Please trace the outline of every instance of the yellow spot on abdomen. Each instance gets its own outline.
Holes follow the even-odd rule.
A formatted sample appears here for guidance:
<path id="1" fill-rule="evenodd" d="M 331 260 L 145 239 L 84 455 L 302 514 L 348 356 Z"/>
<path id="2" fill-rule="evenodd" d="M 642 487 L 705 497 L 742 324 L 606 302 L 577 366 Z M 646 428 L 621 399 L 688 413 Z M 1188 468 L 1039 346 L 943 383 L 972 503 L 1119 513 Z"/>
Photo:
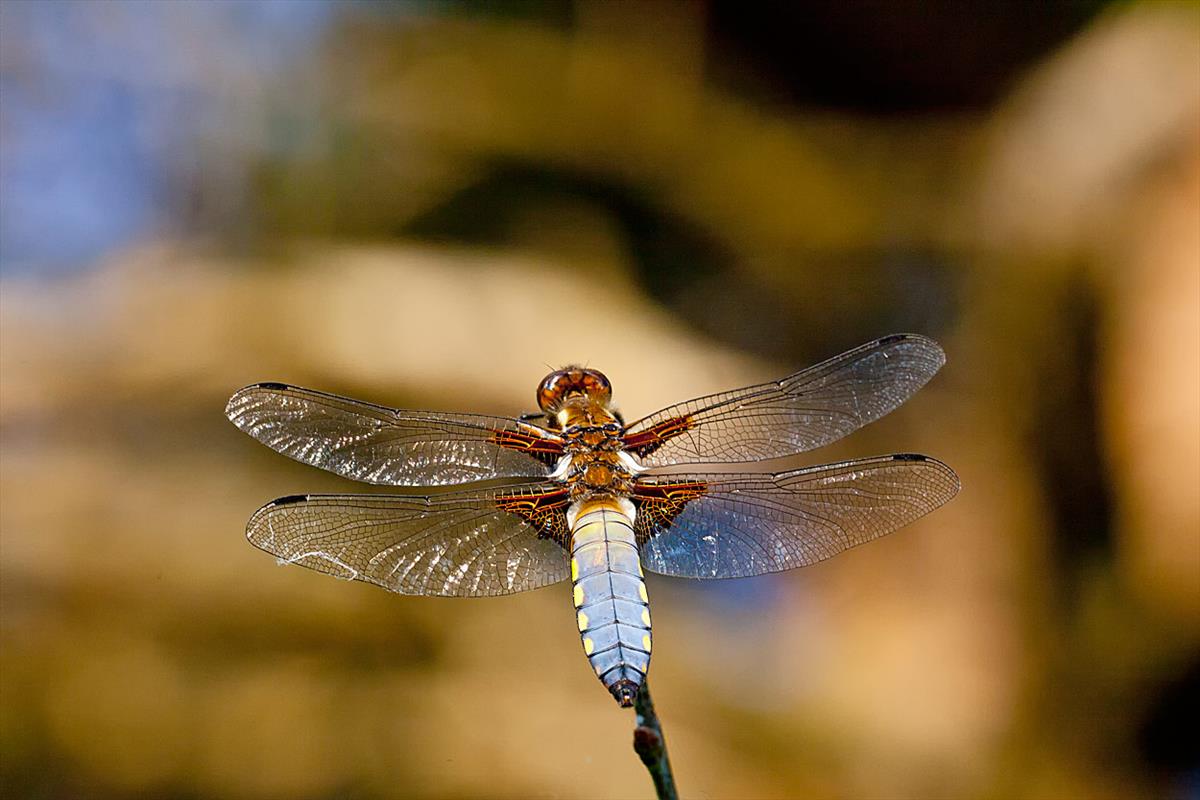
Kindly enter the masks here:
<path id="1" fill-rule="evenodd" d="M 640 597 L 643 602 L 648 602 L 648 596 L 645 584 L 644 582 L 640 582 L 638 591 Z"/>
<path id="2" fill-rule="evenodd" d="M 574 604 L 577 608 L 583 605 L 584 601 L 584 594 L 582 586 L 577 583 L 574 587 L 573 597 L 574 595 Z"/>
<path id="3" fill-rule="evenodd" d="M 578 562 L 576 558 L 572 558 L 570 563 L 571 569 L 571 577 L 572 581 L 577 581 L 579 574 L 579 567 Z"/>
<path id="4" fill-rule="evenodd" d="M 640 577 L 644 577 L 644 574 L 642 566 L 639 559 L 637 563 L 638 575 Z"/>
<path id="5" fill-rule="evenodd" d="M 648 652 L 651 650 L 651 639 L 648 634 L 644 635 L 642 641 L 644 649 Z"/>
<path id="6" fill-rule="evenodd" d="M 588 626 L 588 616 L 583 611 L 578 612 L 577 620 L 579 629 L 581 632 L 586 630 Z"/>
<path id="7" fill-rule="evenodd" d="M 651 625 L 649 610 L 644 608 L 641 616 L 643 623 L 646 627 L 650 627 Z"/>
<path id="8" fill-rule="evenodd" d="M 585 648 L 585 654 L 589 656 L 593 653 L 594 649 L 594 644 L 593 640 L 589 637 L 585 637 L 583 640 L 584 650 Z"/>

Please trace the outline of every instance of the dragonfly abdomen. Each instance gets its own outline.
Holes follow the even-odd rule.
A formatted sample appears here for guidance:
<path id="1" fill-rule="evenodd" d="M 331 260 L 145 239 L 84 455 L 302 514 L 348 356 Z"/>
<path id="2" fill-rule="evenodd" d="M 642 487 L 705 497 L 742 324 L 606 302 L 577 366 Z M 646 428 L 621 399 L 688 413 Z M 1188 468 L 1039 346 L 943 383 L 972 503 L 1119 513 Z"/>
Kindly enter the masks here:
<path id="1" fill-rule="evenodd" d="M 632 513 L 614 500 L 595 500 L 582 502 L 572 526 L 571 563 L 575 607 L 584 650 L 596 674 L 622 706 L 631 706 L 649 667 L 651 644 L 649 605 L 633 527 Z"/>

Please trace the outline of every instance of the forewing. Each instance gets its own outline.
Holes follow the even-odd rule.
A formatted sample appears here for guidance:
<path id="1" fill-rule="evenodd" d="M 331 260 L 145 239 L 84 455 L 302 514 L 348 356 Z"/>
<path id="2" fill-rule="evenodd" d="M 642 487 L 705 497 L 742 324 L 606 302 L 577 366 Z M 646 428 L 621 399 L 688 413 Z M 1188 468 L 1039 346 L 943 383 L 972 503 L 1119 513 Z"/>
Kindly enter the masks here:
<path id="1" fill-rule="evenodd" d="M 250 542 L 286 563 L 294 563 L 341 578 L 367 581 L 399 594 L 460 597 L 505 595 L 555 583 L 569 577 L 568 556 L 563 546 L 546 532 L 560 530 L 568 498 L 565 488 L 525 488 L 505 491 L 459 492 L 425 498 L 381 495 L 316 495 L 285 497 L 266 505 L 253 515 L 246 530 Z"/>
<path id="2" fill-rule="evenodd" d="M 953 470 L 933 458 L 905 454 L 858 460 L 771 474 L 702 474 L 640 479 L 633 496 L 638 508 L 636 523 L 644 568 L 663 574 L 695 578 L 735 578 L 780 571 L 811 564 L 894 531 L 943 505 L 957 493 L 960 484 Z"/>
<path id="3" fill-rule="evenodd" d="M 406 486 L 438 486 L 503 478 L 533 478 L 547 476 L 563 449 L 559 437 L 537 426 L 511 419 L 490 416 L 403 411 L 283 384 L 266 383 L 249 386 L 232 395 L 225 413 L 237 427 L 281 454 L 352 479 L 375 484 Z"/>
<path id="4" fill-rule="evenodd" d="M 693 400 L 665 409 L 628 426 L 624 445 L 647 467 L 660 467 L 678 464 L 751 461 L 789 456 L 826 445 L 891 412 L 921 388 L 945 362 L 944 351 L 932 340 L 915 334 L 900 334 L 879 339 L 776 382 L 762 384 Z"/>

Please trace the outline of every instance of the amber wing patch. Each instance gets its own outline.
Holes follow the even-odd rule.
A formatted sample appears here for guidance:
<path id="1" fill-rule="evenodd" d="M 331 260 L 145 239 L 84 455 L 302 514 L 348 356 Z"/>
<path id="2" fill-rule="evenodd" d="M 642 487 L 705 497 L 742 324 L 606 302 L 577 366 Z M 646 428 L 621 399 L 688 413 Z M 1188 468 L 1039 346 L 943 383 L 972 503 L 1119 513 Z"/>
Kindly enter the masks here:
<path id="1" fill-rule="evenodd" d="M 501 510 L 518 515 L 538 530 L 539 537 L 552 539 L 565 547 L 569 544 L 569 531 L 566 520 L 566 513 L 569 503 L 569 492 L 565 487 L 551 491 L 544 490 L 523 492 L 519 490 L 499 493 L 495 496 L 495 503 Z"/>
<path id="2" fill-rule="evenodd" d="M 623 436 L 624 448 L 638 457 L 645 457 L 659 448 L 667 441 L 686 432 L 692 428 L 694 424 L 690 416 L 680 416 L 664 420 L 643 431 Z"/>
<path id="3" fill-rule="evenodd" d="M 559 440 L 521 431 L 506 429 L 498 429 L 493 431 L 491 441 L 501 448 L 525 453 L 553 467 L 564 452 L 563 443 Z"/>
<path id="4" fill-rule="evenodd" d="M 670 481 L 660 480 L 653 482 L 640 482 L 635 484 L 632 498 L 637 508 L 635 531 L 639 545 L 654 536 L 667 530 L 688 503 L 706 494 L 708 490 L 708 484 L 702 481 Z"/>

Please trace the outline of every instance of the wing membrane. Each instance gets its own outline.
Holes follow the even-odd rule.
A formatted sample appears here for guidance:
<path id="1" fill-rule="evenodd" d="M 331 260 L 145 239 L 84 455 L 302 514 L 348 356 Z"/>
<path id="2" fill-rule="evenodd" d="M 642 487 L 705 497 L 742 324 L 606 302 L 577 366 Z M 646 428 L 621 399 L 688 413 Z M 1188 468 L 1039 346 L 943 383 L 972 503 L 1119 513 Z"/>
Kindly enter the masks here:
<path id="1" fill-rule="evenodd" d="M 240 429 L 284 455 L 355 480 L 376 484 L 408 486 L 437 486 L 503 478 L 545 477 L 563 449 L 559 437 L 534 425 L 507 418 L 473 415 L 402 411 L 311 390 L 280 384 L 255 384 L 233 394 L 226 408 L 227 417 Z"/>
<path id="2" fill-rule="evenodd" d="M 826 445 L 891 412 L 921 388 L 945 362 L 944 352 L 934 341 L 918 335 L 902 334 L 881 338 L 776 382 L 762 384 L 694 400 L 664 409 L 629 426 L 625 436 L 626 445 L 648 468 L 680 464 L 751 461 L 789 456 Z"/>
<path id="3" fill-rule="evenodd" d="M 523 500 L 528 507 L 566 506 L 566 491 L 560 488 L 457 492 L 428 498 L 379 495 L 315 495 L 281 498 L 261 508 L 248 522 L 247 537 L 253 544 L 287 563 L 296 563 L 327 574 L 372 583 L 401 594 L 435 596 L 493 596 L 525 591 L 560 581 L 569 576 L 568 555 L 558 542 L 538 536 L 538 529 L 519 514 L 500 508 Z"/>
<path id="4" fill-rule="evenodd" d="M 947 465 L 922 455 L 895 455 L 839 463 L 772 474 L 700 474 L 641 479 L 635 489 L 642 562 L 646 569 L 668 575 L 696 578 L 727 578 L 751 576 L 808 565 L 889 533 L 940 507 L 958 493 L 959 479 Z"/>

